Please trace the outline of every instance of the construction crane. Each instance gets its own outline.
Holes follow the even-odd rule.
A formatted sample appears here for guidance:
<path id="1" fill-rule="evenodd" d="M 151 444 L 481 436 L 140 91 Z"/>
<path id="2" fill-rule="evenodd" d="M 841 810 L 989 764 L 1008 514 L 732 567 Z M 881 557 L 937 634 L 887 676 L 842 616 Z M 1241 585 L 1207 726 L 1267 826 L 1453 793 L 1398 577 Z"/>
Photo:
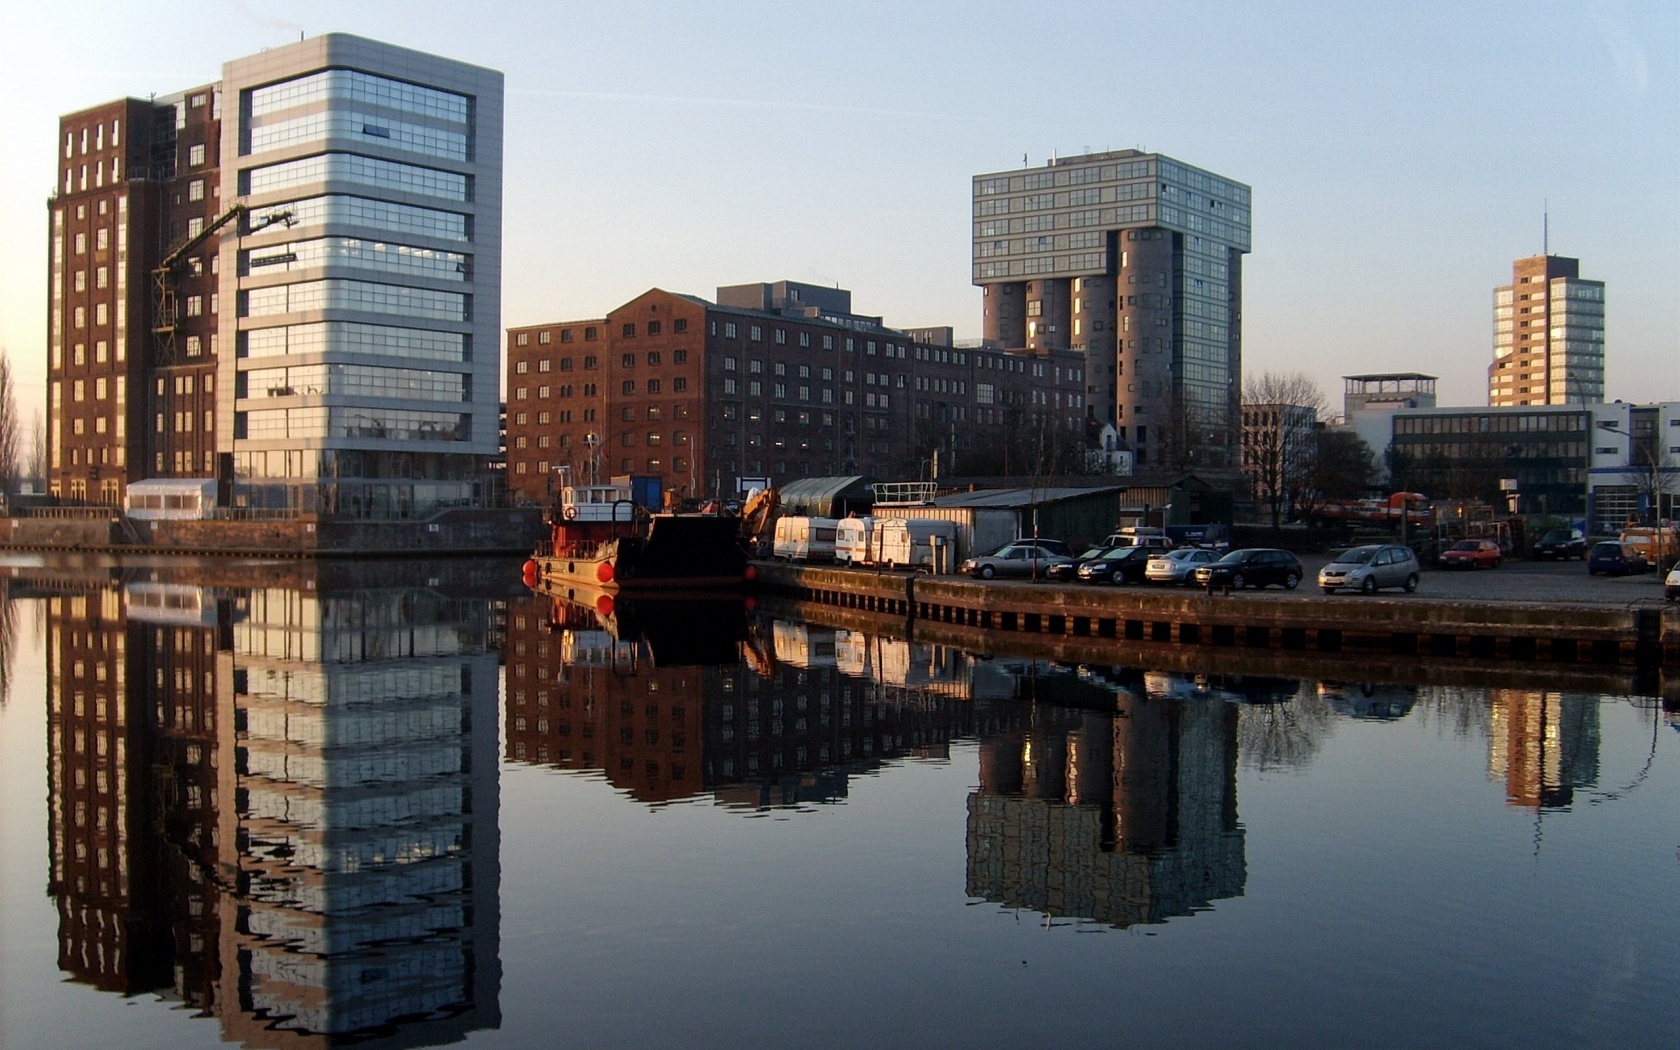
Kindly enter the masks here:
<path id="1" fill-rule="evenodd" d="M 200 231 L 184 239 L 168 252 L 153 271 L 154 289 L 153 329 L 159 359 L 171 362 L 174 357 L 175 333 L 178 326 L 179 306 L 174 286 L 174 277 L 183 267 L 188 256 L 208 241 L 230 222 L 250 212 L 250 207 L 242 202 L 236 202 Z M 276 224 L 294 225 L 295 217 L 291 210 L 278 210 L 266 213 L 253 221 L 252 233 Z"/>
<path id="2" fill-rule="evenodd" d="M 766 488 L 757 491 L 747 500 L 740 513 L 738 529 L 738 535 L 752 557 L 762 556 L 766 535 L 780 505 L 779 492 L 773 488 Z"/>

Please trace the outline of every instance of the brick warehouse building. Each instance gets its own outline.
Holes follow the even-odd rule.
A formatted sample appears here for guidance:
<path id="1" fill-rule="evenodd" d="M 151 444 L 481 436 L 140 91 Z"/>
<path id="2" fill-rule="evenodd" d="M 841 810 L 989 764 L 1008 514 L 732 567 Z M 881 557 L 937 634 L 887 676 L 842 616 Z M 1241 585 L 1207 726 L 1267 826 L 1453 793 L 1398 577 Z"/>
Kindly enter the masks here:
<path id="1" fill-rule="evenodd" d="M 219 264 L 214 247 L 190 256 L 175 276 L 176 324 L 168 340 L 158 338 L 154 353 L 152 272 L 169 244 L 201 231 L 219 212 L 220 91 L 210 85 L 150 101 L 125 99 L 65 116 L 60 123 L 60 182 L 50 208 L 49 465 L 53 492 L 67 498 L 115 503 L 129 482 L 147 477 L 210 476 L 214 473 Z"/>
<path id="2" fill-rule="evenodd" d="M 883 326 L 881 318 L 852 314 L 849 291 L 789 282 L 720 287 L 717 302 L 652 288 L 601 318 L 510 328 L 507 347 L 507 454 L 509 491 L 515 498 L 547 502 L 567 475 L 575 482 L 630 473 L 660 476 L 667 490 L 688 496 L 733 495 L 741 478 L 769 478 L 772 485 L 803 476 L 869 474 L 891 479 L 921 477 L 937 451 L 945 474 L 969 464 L 1023 475 L 1052 469 L 1051 458 L 1083 458 L 1085 418 L 1084 356 L 1066 352 L 993 351 L 954 346 L 948 327 L 905 332 Z"/>

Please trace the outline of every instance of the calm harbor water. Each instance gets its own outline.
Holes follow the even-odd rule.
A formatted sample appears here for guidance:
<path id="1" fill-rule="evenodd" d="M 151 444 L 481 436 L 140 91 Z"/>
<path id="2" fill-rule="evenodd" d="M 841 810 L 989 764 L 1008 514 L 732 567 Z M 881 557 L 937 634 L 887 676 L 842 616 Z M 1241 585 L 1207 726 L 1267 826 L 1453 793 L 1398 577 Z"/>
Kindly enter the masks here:
<path id="1" fill-rule="evenodd" d="M 11 564 L 0 627 L 0 1047 L 41 1047 L 614 1046 L 635 1047 L 1019 1045 L 1641 1047 L 1680 1046 L 1680 718 L 1654 697 L 1160 672 L 1137 666 L 1073 667 L 804 621 L 731 602 L 575 604 L 525 596 L 508 564 L 261 566 Z"/>

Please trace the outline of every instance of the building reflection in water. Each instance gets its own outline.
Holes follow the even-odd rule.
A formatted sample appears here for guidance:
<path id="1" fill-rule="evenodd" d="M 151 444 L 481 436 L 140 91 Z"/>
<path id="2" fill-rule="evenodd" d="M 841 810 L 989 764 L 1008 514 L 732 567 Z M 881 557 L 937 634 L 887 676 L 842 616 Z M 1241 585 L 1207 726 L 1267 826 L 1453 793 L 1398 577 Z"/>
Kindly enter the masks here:
<path id="1" fill-rule="evenodd" d="M 979 659 L 954 648 L 832 627 L 749 616 L 736 603 L 732 624 L 725 609 L 646 607 L 638 617 L 621 604 L 534 600 L 509 610 L 507 758 L 601 775 L 633 799 L 652 804 L 702 796 L 749 809 L 830 801 L 845 797 L 849 777 L 893 758 L 944 758 L 955 738 L 979 740 L 980 786 L 968 801 L 968 893 L 1000 904 L 1121 926 L 1185 915 L 1242 892 L 1245 880 L 1244 838 L 1236 815 L 1237 702 L 1299 689 L 1299 683 L 1257 678 L 1213 686 L 1151 673 L 1071 674 L 1040 662 Z M 694 649 L 667 660 L 655 627 L 667 614 L 719 632 L 709 663 Z"/>
<path id="2" fill-rule="evenodd" d="M 1546 809 L 1572 805 L 1575 789 L 1595 785 L 1599 779 L 1600 731 L 1600 699 L 1596 696 L 1520 690 L 1488 690 L 1490 708 L 1488 766 L 1489 778 L 1504 781 L 1508 804 L 1517 807 Z"/>
<path id="3" fill-rule="evenodd" d="M 968 802 L 968 891 L 972 896 L 1057 917 L 1077 917 L 1119 927 L 1156 922 L 1206 909 L 1215 900 L 1240 896 L 1246 882 L 1245 839 L 1236 811 L 1237 706 L 1219 701 L 1184 702 L 1137 689 L 1113 691 L 1117 703 L 1112 716 L 1050 705 L 1034 706 L 1030 725 L 980 741 L 980 785 Z"/>
<path id="4" fill-rule="evenodd" d="M 705 796 L 748 810 L 826 802 L 846 796 L 849 778 L 895 758 L 944 759 L 952 738 L 973 735 L 990 714 L 979 710 L 967 660 L 952 650 L 803 624 L 752 625 L 739 599 L 711 605 L 646 603 L 639 610 L 622 598 L 609 618 L 588 604 L 537 598 L 514 604 L 508 614 L 506 758 L 601 775 L 631 798 L 649 805 Z M 673 622 L 684 628 L 669 635 L 662 629 Z"/>
<path id="5" fill-rule="evenodd" d="M 242 589 L 168 583 L 61 590 L 48 598 L 51 886 L 59 911 L 59 966 L 78 980 L 119 993 L 155 991 L 219 1020 L 223 1038 L 250 1046 L 431 1045 L 456 1041 L 475 1029 L 499 1026 L 497 680 L 486 599 L 452 599 L 428 587 L 318 588 L 310 581 Z"/>

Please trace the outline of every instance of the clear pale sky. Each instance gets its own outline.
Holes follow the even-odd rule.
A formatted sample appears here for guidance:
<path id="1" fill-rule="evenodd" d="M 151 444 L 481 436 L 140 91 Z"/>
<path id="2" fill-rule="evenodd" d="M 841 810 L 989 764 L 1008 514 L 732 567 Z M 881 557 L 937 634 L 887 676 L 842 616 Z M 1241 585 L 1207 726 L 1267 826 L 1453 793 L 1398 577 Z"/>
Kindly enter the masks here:
<path id="1" fill-rule="evenodd" d="M 118 97 L 168 93 L 219 79 L 221 61 L 324 32 L 352 32 L 502 70 L 507 81 L 504 326 L 600 315 L 651 286 L 711 297 L 719 284 L 796 279 L 851 288 L 856 309 L 899 327 L 953 324 L 959 337 L 979 335 L 980 294 L 970 283 L 970 176 L 1051 156 L 1134 146 L 1165 153 L 1253 186 L 1253 251 L 1245 260 L 1245 370 L 1306 371 L 1338 405 L 1343 373 L 1414 370 L 1439 375 L 1442 404 L 1483 405 L 1492 343 L 1492 288 L 1509 280 L 1512 259 L 1541 252 L 1542 210 L 1549 201 L 1551 251 L 1580 258 L 1583 277 L 1607 281 L 1607 398 L 1680 401 L 1680 6 L 1672 2 L 1155 3 L 1151 2 L 562 3 L 148 2 L 11 1 L 0 7 L 0 142 L 0 340 L 19 371 L 26 411 L 41 400 L 45 357 L 46 198 L 53 188 L 57 116 Z"/>

